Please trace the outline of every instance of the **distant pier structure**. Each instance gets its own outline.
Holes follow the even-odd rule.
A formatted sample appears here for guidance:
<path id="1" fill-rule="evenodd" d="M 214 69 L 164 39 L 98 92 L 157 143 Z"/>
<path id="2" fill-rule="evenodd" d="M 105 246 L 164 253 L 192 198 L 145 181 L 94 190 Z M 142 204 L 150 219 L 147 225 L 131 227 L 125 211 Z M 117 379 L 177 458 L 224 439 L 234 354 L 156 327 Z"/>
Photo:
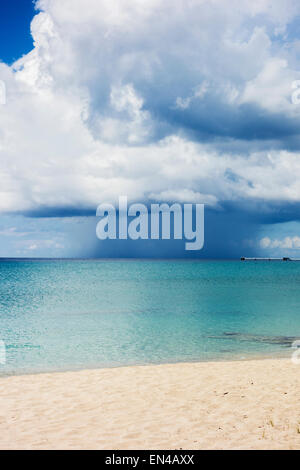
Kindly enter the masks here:
<path id="1" fill-rule="evenodd" d="M 292 259 L 288 257 L 278 258 L 253 258 L 241 257 L 241 261 L 286 261 L 292 261 Z"/>

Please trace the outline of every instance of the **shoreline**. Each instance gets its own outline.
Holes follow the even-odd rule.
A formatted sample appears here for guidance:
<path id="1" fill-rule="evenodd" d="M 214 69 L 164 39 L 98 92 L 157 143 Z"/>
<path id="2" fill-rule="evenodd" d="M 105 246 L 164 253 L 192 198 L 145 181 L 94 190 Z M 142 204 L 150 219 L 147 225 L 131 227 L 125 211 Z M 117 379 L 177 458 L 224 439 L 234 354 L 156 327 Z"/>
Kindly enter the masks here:
<path id="1" fill-rule="evenodd" d="M 299 404 L 300 366 L 292 363 L 289 358 L 210 362 L 200 362 L 137 366 L 4 377 L 0 377 L 0 401 L 2 405 L 0 415 L 0 449 L 100 449 L 113 450 L 158 449 L 300 449 L 300 409 Z"/>
<path id="2" fill-rule="evenodd" d="M 193 361 L 183 361 L 148 363 L 134 363 L 134 364 L 98 366 L 96 365 L 88 367 L 57 369 L 42 370 L 34 371 L 12 372 L 1 374 L 1 368 L 0 371 L 0 381 L 7 378 L 32 376 L 54 374 L 72 373 L 90 371 L 112 370 L 136 367 L 146 367 L 169 366 L 174 365 L 197 364 L 224 363 L 249 362 L 256 361 L 281 360 L 287 360 L 291 357 L 292 351 L 291 347 L 286 349 L 286 354 L 282 353 L 275 354 L 275 352 L 248 356 L 250 357 L 231 357 L 227 359 L 222 358 L 218 359 L 214 358 L 214 359 L 203 360 L 197 359 Z"/>

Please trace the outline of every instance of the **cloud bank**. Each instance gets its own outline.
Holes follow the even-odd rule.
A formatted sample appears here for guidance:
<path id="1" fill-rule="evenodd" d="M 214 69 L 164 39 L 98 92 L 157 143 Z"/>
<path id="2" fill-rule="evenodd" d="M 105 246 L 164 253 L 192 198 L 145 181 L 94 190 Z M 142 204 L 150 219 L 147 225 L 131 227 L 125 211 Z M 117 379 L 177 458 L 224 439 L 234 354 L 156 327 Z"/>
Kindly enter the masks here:
<path id="1" fill-rule="evenodd" d="M 42 214 L 65 212 L 73 213 L 95 211 L 98 204 L 107 201 L 116 201 L 121 193 L 133 200 L 179 200 L 183 202 L 204 202 L 215 211 L 225 211 L 228 206 L 268 216 L 275 220 L 287 209 L 290 219 L 297 218 L 300 199 L 300 105 L 292 103 L 293 83 L 300 78 L 299 2 L 292 0 L 233 0 L 229 6 L 228 1 L 198 0 L 39 0 L 31 28 L 35 48 L 11 66 L 0 62 L 0 79 L 5 82 L 7 91 L 6 105 L 0 107 L 0 212 Z"/>

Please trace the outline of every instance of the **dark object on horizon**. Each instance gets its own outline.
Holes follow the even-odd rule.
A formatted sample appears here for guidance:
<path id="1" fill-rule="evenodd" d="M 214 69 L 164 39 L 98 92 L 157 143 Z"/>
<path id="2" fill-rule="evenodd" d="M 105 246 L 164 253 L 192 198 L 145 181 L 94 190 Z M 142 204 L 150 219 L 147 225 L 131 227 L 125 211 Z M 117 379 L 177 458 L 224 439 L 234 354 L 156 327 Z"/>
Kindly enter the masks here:
<path id="1" fill-rule="evenodd" d="M 251 258 L 241 257 L 241 261 L 292 261 L 292 259 L 288 257 L 278 258 Z"/>

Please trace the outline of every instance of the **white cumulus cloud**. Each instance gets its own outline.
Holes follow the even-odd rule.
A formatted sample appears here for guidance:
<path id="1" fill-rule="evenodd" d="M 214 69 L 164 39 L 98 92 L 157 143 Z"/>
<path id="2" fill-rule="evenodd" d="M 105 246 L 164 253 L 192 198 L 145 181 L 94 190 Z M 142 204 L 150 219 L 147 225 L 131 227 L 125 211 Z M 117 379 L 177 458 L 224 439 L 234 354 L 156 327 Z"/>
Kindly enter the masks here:
<path id="1" fill-rule="evenodd" d="M 299 5 L 292 0 L 232 1 L 229 9 L 227 1 L 196 0 L 40 0 L 36 3 L 40 10 L 32 21 L 31 29 L 34 40 L 34 49 L 11 66 L 0 63 L 0 78 L 6 84 L 7 104 L 0 106 L 0 211 L 38 211 L 50 208 L 95 208 L 105 200 L 116 200 L 121 193 L 132 199 L 156 198 L 201 201 L 215 207 L 223 201 L 256 200 L 300 202 L 300 150 L 279 148 L 285 137 L 297 132 L 287 128 L 277 147 L 267 142 L 278 139 L 277 132 L 256 138 L 255 117 L 268 112 L 266 127 L 272 127 L 272 113 L 280 113 L 283 122 L 300 124 L 300 112 L 290 99 L 291 81 L 299 79 L 296 39 L 288 36 L 288 29 L 299 13 Z M 249 116 L 248 106 L 257 108 L 246 131 L 240 127 Z M 256 149 L 246 151 L 242 141 L 255 141 Z M 220 151 L 220 141 L 225 141 L 229 144 L 226 151 Z"/>

